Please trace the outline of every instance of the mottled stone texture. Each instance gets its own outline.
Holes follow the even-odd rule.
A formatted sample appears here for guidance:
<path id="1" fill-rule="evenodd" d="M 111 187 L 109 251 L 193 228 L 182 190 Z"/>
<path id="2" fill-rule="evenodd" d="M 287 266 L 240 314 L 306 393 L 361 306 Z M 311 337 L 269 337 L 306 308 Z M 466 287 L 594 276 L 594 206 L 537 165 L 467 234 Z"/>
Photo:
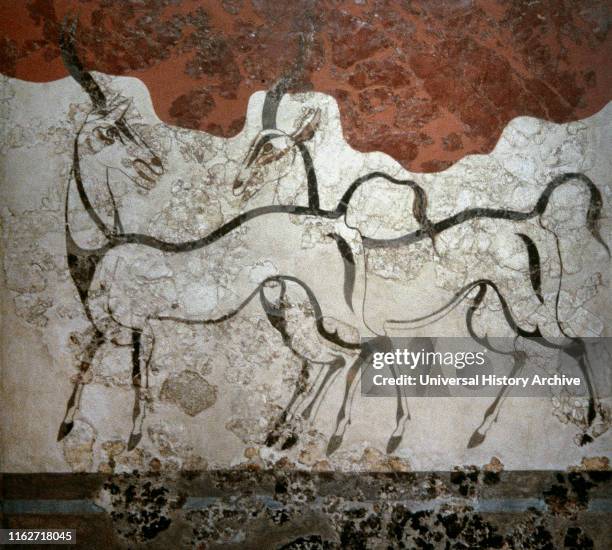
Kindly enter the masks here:
<path id="1" fill-rule="evenodd" d="M 175 475 L 135 474 L 107 477 L 97 474 L 82 476 L 58 475 L 9 475 L 4 477 L 5 527 L 68 527 L 77 529 L 77 548 L 161 548 L 320 549 L 437 548 L 528 549 L 606 549 L 611 536 L 610 513 L 605 504 L 610 492 L 611 472 L 600 470 L 560 472 L 499 472 L 467 466 L 448 472 L 378 474 L 305 473 L 292 471 L 289 464 L 278 463 L 274 470 L 263 471 L 242 469 Z M 47 498 L 60 499 L 58 504 L 43 506 Z"/>
<path id="2" fill-rule="evenodd" d="M 214 2 L 166 0 L 127 2 L 120 0 L 20 0 L 3 2 L 0 8 L 0 72 L 26 80 L 45 81 L 65 76 L 58 50 L 58 33 L 65 15 L 79 15 L 79 47 L 88 68 L 108 73 L 137 76 L 148 85 L 161 120 L 223 136 L 235 135 L 243 126 L 247 100 L 254 91 L 268 88 L 281 76 L 291 75 L 292 91 L 315 90 L 333 95 L 339 103 L 347 141 L 361 151 L 385 151 L 411 170 L 432 172 L 442 169 L 467 154 L 490 151 L 509 119 L 524 114 L 561 122 L 592 115 L 611 98 L 612 72 L 609 1 L 546 0 L 538 2 L 498 0 L 393 1 L 233 0 Z"/>
<path id="3" fill-rule="evenodd" d="M 208 383 L 204 378 L 197 373 L 186 369 L 179 374 L 170 377 L 163 383 L 160 397 L 176 404 L 187 414 L 191 416 L 195 416 L 204 410 L 212 406 L 216 401 L 216 388 Z"/>

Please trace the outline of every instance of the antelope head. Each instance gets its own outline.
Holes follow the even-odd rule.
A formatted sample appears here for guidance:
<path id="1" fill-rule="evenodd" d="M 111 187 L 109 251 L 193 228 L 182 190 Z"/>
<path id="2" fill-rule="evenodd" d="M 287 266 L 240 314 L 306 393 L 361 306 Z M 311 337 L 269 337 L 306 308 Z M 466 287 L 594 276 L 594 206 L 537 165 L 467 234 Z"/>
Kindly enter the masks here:
<path id="1" fill-rule="evenodd" d="M 75 43 L 76 19 L 71 25 L 65 24 L 61 35 L 60 46 L 63 62 L 70 74 L 89 96 L 92 103 L 92 109 L 78 132 L 77 143 L 79 150 L 90 154 L 93 161 L 106 170 L 118 170 L 138 186 L 148 189 L 154 187 L 158 179 L 164 172 L 163 162 L 129 121 L 128 114 L 132 101 L 121 96 L 109 100 L 91 74 L 85 70 L 76 52 Z"/>
<path id="2" fill-rule="evenodd" d="M 292 171 L 297 152 L 302 152 L 305 143 L 313 138 L 320 123 L 321 116 L 320 109 L 310 109 L 297 121 L 297 129 L 290 133 L 283 131 L 277 127 L 276 114 L 283 93 L 281 89 L 277 87 L 266 94 L 262 115 L 262 129 L 253 140 L 242 163 L 240 171 L 233 184 L 232 191 L 235 196 L 243 196 L 247 198 L 258 192 L 263 186 L 272 181 L 279 181 Z"/>

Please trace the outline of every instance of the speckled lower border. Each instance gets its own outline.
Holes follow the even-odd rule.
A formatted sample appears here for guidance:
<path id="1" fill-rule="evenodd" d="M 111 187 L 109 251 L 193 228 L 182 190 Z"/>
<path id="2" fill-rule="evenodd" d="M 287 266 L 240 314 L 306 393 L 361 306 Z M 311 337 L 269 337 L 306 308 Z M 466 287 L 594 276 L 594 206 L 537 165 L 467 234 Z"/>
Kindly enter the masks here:
<path id="1" fill-rule="evenodd" d="M 612 515 L 612 471 L 489 471 L 471 466 L 444 472 L 351 473 L 298 471 L 289 469 L 154 473 L 135 472 L 121 475 L 85 474 L 2 474 L 2 525 L 6 528 L 77 528 L 77 547 L 90 548 L 176 548 L 498 548 L 608 548 Z"/>

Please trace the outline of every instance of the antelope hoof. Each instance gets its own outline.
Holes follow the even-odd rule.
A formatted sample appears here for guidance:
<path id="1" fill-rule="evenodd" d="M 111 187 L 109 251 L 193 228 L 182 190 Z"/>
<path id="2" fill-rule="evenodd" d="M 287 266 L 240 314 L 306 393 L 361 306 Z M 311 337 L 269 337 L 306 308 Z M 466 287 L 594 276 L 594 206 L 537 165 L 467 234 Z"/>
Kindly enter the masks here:
<path id="1" fill-rule="evenodd" d="M 292 448 L 298 441 L 298 436 L 293 431 L 286 439 L 282 445 L 280 450 L 286 450 Z"/>
<path id="2" fill-rule="evenodd" d="M 59 429 L 57 439 L 57 441 L 60 441 L 66 437 L 71 431 L 74 425 L 74 422 L 70 421 L 72 422 L 62 422 Z"/>
<path id="3" fill-rule="evenodd" d="M 266 447 L 271 447 L 277 442 L 279 438 L 279 434 L 278 434 L 274 432 L 270 432 L 267 436 L 265 442 Z"/>
<path id="4" fill-rule="evenodd" d="M 468 443 L 467 448 L 469 449 L 474 448 L 480 445 L 485 439 L 485 435 L 480 433 L 477 429 L 472 435 Z"/>
<path id="5" fill-rule="evenodd" d="M 343 436 L 341 435 L 333 435 L 330 439 L 328 443 L 326 451 L 326 455 L 329 456 L 335 452 L 341 445 L 342 444 Z"/>
<path id="6" fill-rule="evenodd" d="M 398 447 L 402 439 L 402 436 L 392 436 L 389 440 L 387 444 L 386 451 L 387 454 L 392 454 Z"/>
<path id="7" fill-rule="evenodd" d="M 142 438 L 142 434 L 140 433 L 136 434 L 132 433 L 129 438 L 127 448 L 128 451 L 131 451 L 137 447 L 139 443 Z"/>

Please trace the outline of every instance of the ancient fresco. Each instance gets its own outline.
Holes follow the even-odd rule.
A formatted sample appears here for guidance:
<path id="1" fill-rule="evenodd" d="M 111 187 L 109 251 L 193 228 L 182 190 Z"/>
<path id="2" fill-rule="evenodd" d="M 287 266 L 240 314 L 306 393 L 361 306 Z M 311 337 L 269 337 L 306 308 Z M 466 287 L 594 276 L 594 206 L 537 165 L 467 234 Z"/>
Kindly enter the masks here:
<path id="1" fill-rule="evenodd" d="M 164 122 L 225 137 L 236 136 L 244 126 L 246 107 L 252 93 L 271 87 L 283 73 L 294 72 L 289 93 L 316 91 L 331 95 L 338 102 L 345 140 L 360 152 L 385 151 L 410 172 L 439 172 L 468 154 L 491 152 L 508 121 L 524 114 L 563 124 L 597 113 L 611 99 L 612 75 L 609 1 L 546 0 L 509 2 L 505 0 L 294 0 L 285 3 L 272 0 L 164 0 L 129 2 L 118 0 L 22 0 L 0 4 L 0 73 L 32 82 L 48 82 L 66 76 L 58 44 L 64 20 L 79 15 L 79 50 L 86 68 L 108 74 L 137 77 L 146 84 L 159 118 Z"/>
<path id="2" fill-rule="evenodd" d="M 346 143 L 335 98 L 318 92 L 288 93 L 285 79 L 251 96 L 243 130 L 231 139 L 165 124 L 155 116 L 146 86 L 138 80 L 85 71 L 75 51 L 73 33 L 66 32 L 60 48 L 71 77 L 42 85 L 3 77 L 2 224 L 3 305 L 2 346 L 3 397 L 7 420 L 3 430 L 4 470 L 122 471 L 160 461 L 165 467 L 191 469 L 225 467 L 244 461 L 263 463 L 286 456 L 307 468 L 360 468 L 364 449 L 374 449 L 382 464 L 394 461 L 404 468 L 443 469 L 461 463 L 486 463 L 494 455 L 513 468 L 564 467 L 605 448 L 611 419 L 609 400 L 599 395 L 581 339 L 610 335 L 610 198 L 612 114 L 610 104 L 588 119 L 560 125 L 525 116 L 511 120 L 491 154 L 468 156 L 445 171 L 431 174 L 410 173 L 385 153 L 358 153 Z M 363 398 L 358 383 L 374 352 L 388 350 L 390 336 L 470 336 L 487 346 L 487 337 L 541 338 L 572 358 L 589 387 L 588 395 L 525 400 L 508 398 L 503 387 L 496 399 L 409 399 L 401 389 L 393 398 Z M 513 373 L 523 368 L 522 357 L 515 355 Z"/>

